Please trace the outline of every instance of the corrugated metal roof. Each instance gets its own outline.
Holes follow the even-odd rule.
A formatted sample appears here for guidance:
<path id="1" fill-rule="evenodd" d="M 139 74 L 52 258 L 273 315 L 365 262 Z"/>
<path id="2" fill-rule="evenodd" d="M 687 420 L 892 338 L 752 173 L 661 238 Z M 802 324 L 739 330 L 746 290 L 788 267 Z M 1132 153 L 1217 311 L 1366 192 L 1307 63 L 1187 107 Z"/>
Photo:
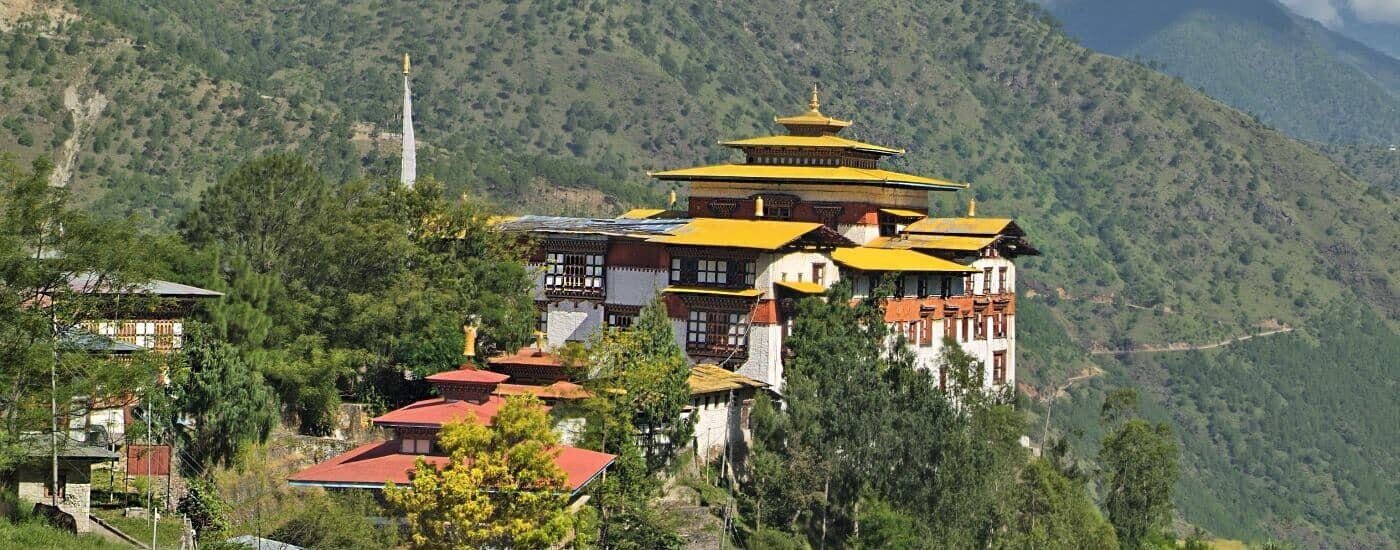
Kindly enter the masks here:
<path id="1" fill-rule="evenodd" d="M 643 237 L 667 234 L 671 231 L 687 224 L 690 220 L 685 218 L 637 219 L 609 218 L 588 218 L 527 215 L 500 221 L 497 226 L 505 230 L 556 233 L 588 234 Z"/>
<path id="2" fill-rule="evenodd" d="M 874 184 L 895 187 L 937 190 L 951 190 L 964 189 L 968 185 L 930 178 L 878 169 L 870 169 L 841 166 L 834 167 L 731 164 L 722 164 L 648 173 L 653 177 L 664 180 L 760 181 Z"/>
<path id="3" fill-rule="evenodd" d="M 977 270 L 960 264 L 911 250 L 861 247 L 835 249 L 831 255 L 832 259 L 841 265 L 865 271 L 920 272 L 973 272 Z"/>
<path id="4" fill-rule="evenodd" d="M 773 284 L 782 287 L 787 288 L 794 291 L 807 294 L 822 294 L 826 292 L 826 288 L 816 282 L 796 281 L 778 281 Z"/>
<path id="5" fill-rule="evenodd" d="M 1001 234 L 1014 220 L 1005 218 L 965 218 L 927 218 L 914 223 L 905 228 L 905 232 L 914 233 L 958 235 L 981 235 L 985 236 Z"/>
<path id="6" fill-rule="evenodd" d="M 166 297 L 210 298 L 224 296 L 220 292 L 178 283 L 160 280 L 152 280 L 145 283 L 134 284 L 127 288 L 116 287 L 113 283 L 101 280 L 98 275 L 91 273 L 83 273 L 69 277 L 69 286 L 73 291 L 78 292 L 97 294 L 150 294 Z"/>
<path id="7" fill-rule="evenodd" d="M 896 237 L 880 237 L 869 242 L 865 246 L 877 248 L 898 249 L 970 251 L 978 251 L 996 242 L 998 236 L 962 236 L 940 235 L 919 235 L 903 235 Z"/>
<path id="8" fill-rule="evenodd" d="M 60 339 L 61 346 L 91 352 L 122 353 L 132 353 L 146 348 L 135 344 L 120 341 L 79 328 L 72 328 L 64 333 Z"/>
<path id="9" fill-rule="evenodd" d="M 688 381 L 692 395 L 696 395 L 747 388 L 761 388 L 769 386 L 767 384 L 728 370 L 713 364 L 698 364 L 691 368 Z"/>
<path id="10" fill-rule="evenodd" d="M 809 136 L 791 135 L 774 135 L 721 142 L 721 145 L 732 147 L 785 147 L 808 148 L 838 148 L 892 155 L 904 154 L 904 150 L 875 145 L 832 135 Z"/>
<path id="11" fill-rule="evenodd" d="M 682 226 L 670 230 L 668 235 L 650 238 L 649 242 L 677 245 L 716 246 L 771 250 L 775 250 L 795 241 L 804 235 L 824 227 L 820 223 L 804 222 L 707 218 L 697 218 Z"/>
<path id="12" fill-rule="evenodd" d="M 724 296 L 750 298 L 756 297 L 762 295 L 762 291 L 754 289 L 732 289 L 700 287 L 690 287 L 670 286 L 661 291 L 665 293 L 694 294 Z"/>

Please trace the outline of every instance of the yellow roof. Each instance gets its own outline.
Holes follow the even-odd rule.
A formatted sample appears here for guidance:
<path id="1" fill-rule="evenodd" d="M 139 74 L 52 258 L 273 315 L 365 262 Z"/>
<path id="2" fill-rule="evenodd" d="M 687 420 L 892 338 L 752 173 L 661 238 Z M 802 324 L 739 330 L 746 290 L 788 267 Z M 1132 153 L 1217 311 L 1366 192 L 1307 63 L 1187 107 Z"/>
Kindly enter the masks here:
<path id="1" fill-rule="evenodd" d="M 766 387 L 768 384 L 753 379 L 712 364 L 700 364 L 692 367 L 688 379 L 688 383 L 692 395 L 711 393 L 746 388 L 757 388 Z"/>
<path id="2" fill-rule="evenodd" d="M 653 177 L 664 180 L 710 180 L 727 181 L 778 180 L 829 183 L 849 183 L 874 184 L 927 189 L 964 189 L 968 185 L 878 169 L 866 169 L 843 166 L 831 167 L 722 164 L 648 173 Z"/>
<path id="3" fill-rule="evenodd" d="M 912 218 L 922 218 L 926 217 L 926 214 L 912 210 L 889 208 L 883 208 L 879 211 L 899 217 Z"/>
<path id="4" fill-rule="evenodd" d="M 697 218 L 665 235 L 649 238 L 648 242 L 676 245 L 709 246 L 719 246 L 769 250 L 776 250 L 821 227 L 821 223 L 782 221 L 726 219 L 716 218 Z"/>
<path id="5" fill-rule="evenodd" d="M 778 281 L 773 284 L 801 293 L 810 294 L 823 294 L 827 290 L 822 285 L 814 282 L 800 281 Z"/>
<path id="6" fill-rule="evenodd" d="M 914 223 L 906 227 L 905 231 L 912 233 L 950 234 L 955 235 L 998 235 L 1014 220 L 1003 218 L 965 218 L 928 218 Z"/>
<path id="7" fill-rule="evenodd" d="M 754 289 L 733 289 L 702 287 L 692 287 L 670 286 L 661 291 L 665 293 L 690 294 L 711 295 L 750 298 L 762 295 L 762 291 Z"/>
<path id="8" fill-rule="evenodd" d="M 863 247 L 835 249 L 830 256 L 838 263 L 854 269 L 866 271 L 931 272 L 975 272 L 975 269 L 953 262 L 911 250 Z"/>
<path id="9" fill-rule="evenodd" d="M 904 150 L 885 147 L 844 138 L 833 135 L 809 136 L 787 135 L 774 135 L 721 142 L 721 145 L 732 147 L 819 147 L 848 149 L 892 155 L 904 154 Z"/>
<path id="10" fill-rule="evenodd" d="M 637 209 L 632 209 L 618 216 L 619 219 L 648 219 L 666 212 L 666 209 L 658 209 L 636 208 Z"/>
<path id="11" fill-rule="evenodd" d="M 976 251 L 985 248 L 997 240 L 997 236 L 958 236 L 936 235 L 920 235 L 916 234 L 897 237 L 880 237 L 869 242 L 865 246 L 878 248 L 895 249 L 920 249 L 937 250 Z"/>

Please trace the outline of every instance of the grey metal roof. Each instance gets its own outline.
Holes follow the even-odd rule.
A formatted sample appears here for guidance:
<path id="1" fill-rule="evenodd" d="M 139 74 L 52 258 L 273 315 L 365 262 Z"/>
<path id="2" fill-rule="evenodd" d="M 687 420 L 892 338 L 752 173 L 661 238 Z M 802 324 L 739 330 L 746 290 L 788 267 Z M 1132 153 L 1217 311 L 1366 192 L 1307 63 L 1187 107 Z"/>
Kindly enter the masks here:
<path id="1" fill-rule="evenodd" d="M 76 327 L 64 332 L 60 339 L 61 346 L 79 349 L 90 352 L 127 353 L 131 353 L 145 349 L 141 346 L 117 340 Z"/>
<path id="2" fill-rule="evenodd" d="M 89 445 L 68 438 L 65 434 L 59 433 L 59 457 L 66 459 L 112 460 L 119 458 L 118 454 L 101 447 Z M 49 433 L 41 434 L 26 434 L 19 437 L 19 442 L 23 447 L 27 457 L 50 457 L 52 446 Z"/>
<path id="3" fill-rule="evenodd" d="M 668 234 L 672 231 L 691 222 L 690 218 L 650 219 L 590 218 L 525 215 L 500 222 L 499 227 L 506 230 L 551 233 L 594 234 L 599 235 L 644 237 Z"/>
<path id="4" fill-rule="evenodd" d="M 302 547 L 270 539 L 248 535 L 243 535 L 227 539 L 222 542 L 240 545 L 258 550 L 304 550 Z"/>
<path id="5" fill-rule="evenodd" d="M 131 289 L 117 289 L 116 293 L 111 286 L 96 279 L 97 275 L 90 273 L 83 273 L 69 277 L 69 285 L 74 291 L 98 294 L 150 294 L 166 297 L 173 297 L 210 298 L 224 296 L 220 292 L 184 284 L 161 280 L 152 280 L 142 284 L 133 285 Z"/>

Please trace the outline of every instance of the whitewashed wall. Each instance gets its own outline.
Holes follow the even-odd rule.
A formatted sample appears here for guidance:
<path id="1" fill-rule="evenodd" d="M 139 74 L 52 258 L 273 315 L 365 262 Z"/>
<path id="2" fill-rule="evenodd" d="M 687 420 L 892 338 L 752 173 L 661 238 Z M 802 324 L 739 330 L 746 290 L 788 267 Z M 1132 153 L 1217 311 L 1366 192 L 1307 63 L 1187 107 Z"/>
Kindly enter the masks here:
<path id="1" fill-rule="evenodd" d="M 546 332 L 549 348 L 561 347 L 571 340 L 585 341 L 590 334 L 602 327 L 604 322 L 604 309 L 601 302 L 593 301 L 564 299 L 549 304 Z"/>
<path id="2" fill-rule="evenodd" d="M 668 285 L 669 279 L 669 270 L 623 267 L 609 267 L 606 272 L 607 286 L 606 302 L 612 304 L 641 306 L 650 303 L 658 293 Z"/>

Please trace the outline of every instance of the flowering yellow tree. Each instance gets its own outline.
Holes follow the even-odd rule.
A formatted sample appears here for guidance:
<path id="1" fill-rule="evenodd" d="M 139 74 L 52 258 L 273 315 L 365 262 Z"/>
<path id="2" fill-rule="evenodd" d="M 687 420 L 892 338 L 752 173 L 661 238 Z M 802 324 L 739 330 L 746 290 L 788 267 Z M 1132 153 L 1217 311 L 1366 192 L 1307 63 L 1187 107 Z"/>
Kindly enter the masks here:
<path id="1" fill-rule="evenodd" d="M 438 444 L 451 456 L 451 462 L 441 470 L 419 459 L 408 487 L 385 486 L 388 504 L 405 513 L 415 548 L 546 547 L 563 540 L 573 526 L 573 517 L 566 509 L 569 492 L 564 472 L 553 462 L 559 437 L 552 431 L 546 410 L 539 400 L 530 396 L 510 397 L 499 411 L 491 426 L 483 426 L 469 420 L 443 425 Z"/>

